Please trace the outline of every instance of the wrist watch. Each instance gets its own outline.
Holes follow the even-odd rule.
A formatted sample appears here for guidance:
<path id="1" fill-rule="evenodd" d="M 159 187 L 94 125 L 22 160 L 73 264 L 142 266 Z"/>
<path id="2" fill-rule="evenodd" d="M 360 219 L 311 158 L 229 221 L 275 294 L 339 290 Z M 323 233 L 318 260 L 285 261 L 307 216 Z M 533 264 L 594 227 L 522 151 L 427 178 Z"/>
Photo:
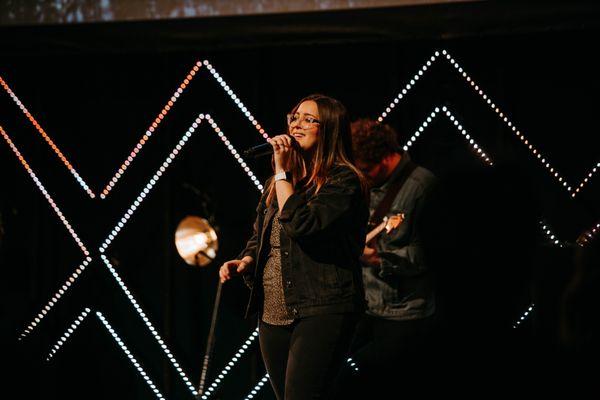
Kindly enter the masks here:
<path id="1" fill-rule="evenodd" d="M 280 180 L 285 180 L 289 182 L 291 182 L 292 178 L 292 176 L 291 172 L 287 171 L 283 172 L 281 172 L 274 175 L 274 181 L 276 182 Z"/>

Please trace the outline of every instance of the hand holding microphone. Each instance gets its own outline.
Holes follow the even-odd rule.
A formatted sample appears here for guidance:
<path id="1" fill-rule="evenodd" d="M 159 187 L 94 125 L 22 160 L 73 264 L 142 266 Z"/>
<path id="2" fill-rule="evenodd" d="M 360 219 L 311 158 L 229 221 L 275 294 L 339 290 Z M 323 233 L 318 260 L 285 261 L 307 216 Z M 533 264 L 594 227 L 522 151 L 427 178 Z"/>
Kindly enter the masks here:
<path id="1" fill-rule="evenodd" d="M 251 158 L 258 158 L 276 153 L 275 148 L 278 147 L 285 152 L 287 147 L 288 158 L 291 149 L 298 145 L 296 141 L 290 136 L 286 134 L 282 134 L 269 139 L 266 143 L 251 147 L 247 149 L 243 152 L 244 157 Z"/>
<path id="2" fill-rule="evenodd" d="M 281 172 L 286 170 L 291 153 L 294 149 L 293 150 L 294 139 L 290 136 L 286 134 L 282 134 L 274 137 L 267 140 L 272 147 L 274 156 L 275 171 L 276 173 Z"/>

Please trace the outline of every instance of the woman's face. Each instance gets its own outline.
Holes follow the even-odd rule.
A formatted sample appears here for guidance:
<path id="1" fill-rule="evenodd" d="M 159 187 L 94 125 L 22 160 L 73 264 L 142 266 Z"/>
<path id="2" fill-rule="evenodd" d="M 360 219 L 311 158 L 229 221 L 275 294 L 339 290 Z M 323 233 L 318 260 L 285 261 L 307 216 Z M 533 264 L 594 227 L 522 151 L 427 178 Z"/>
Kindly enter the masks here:
<path id="1" fill-rule="evenodd" d="M 320 122 L 319 121 L 319 115 L 317 102 L 310 100 L 301 103 L 294 114 L 288 115 L 288 124 L 289 134 L 295 139 L 302 150 L 306 152 L 316 149 L 318 139 Z"/>

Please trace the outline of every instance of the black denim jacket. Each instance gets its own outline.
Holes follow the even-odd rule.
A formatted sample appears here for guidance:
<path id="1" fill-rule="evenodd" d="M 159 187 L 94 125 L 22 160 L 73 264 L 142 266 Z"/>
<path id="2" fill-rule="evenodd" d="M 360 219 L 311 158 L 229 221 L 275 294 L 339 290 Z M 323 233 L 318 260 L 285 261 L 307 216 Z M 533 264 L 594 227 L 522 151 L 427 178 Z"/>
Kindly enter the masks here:
<path id="1" fill-rule="evenodd" d="M 314 188 L 302 193 L 294 193 L 288 199 L 280 213 L 281 231 L 281 262 L 284 296 L 289 315 L 295 319 L 313 315 L 344 312 L 362 312 L 365 308 L 364 291 L 359 258 L 364 248 L 368 215 L 368 199 L 362 192 L 359 179 L 350 168 L 341 165 L 334 167 L 328 180 L 315 195 Z M 278 208 L 276 198 L 267 207 L 266 202 L 267 191 L 265 190 L 257 208 L 257 215 L 253 229 L 253 234 L 238 259 L 251 255 L 255 261 L 242 277 L 252 291 L 246 312 L 247 317 L 261 311 L 263 291 L 262 274 L 268 256 L 271 221 Z"/>

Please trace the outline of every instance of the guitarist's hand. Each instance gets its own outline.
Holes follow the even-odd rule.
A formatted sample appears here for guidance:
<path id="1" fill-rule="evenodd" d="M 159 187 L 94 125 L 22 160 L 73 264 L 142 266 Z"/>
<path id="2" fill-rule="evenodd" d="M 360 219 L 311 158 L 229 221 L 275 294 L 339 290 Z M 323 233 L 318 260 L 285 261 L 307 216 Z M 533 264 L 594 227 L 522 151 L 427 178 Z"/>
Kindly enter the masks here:
<path id="1" fill-rule="evenodd" d="M 376 248 L 365 246 L 362 254 L 360 260 L 363 265 L 370 267 L 379 267 L 381 263 L 381 259 L 379 256 Z"/>

